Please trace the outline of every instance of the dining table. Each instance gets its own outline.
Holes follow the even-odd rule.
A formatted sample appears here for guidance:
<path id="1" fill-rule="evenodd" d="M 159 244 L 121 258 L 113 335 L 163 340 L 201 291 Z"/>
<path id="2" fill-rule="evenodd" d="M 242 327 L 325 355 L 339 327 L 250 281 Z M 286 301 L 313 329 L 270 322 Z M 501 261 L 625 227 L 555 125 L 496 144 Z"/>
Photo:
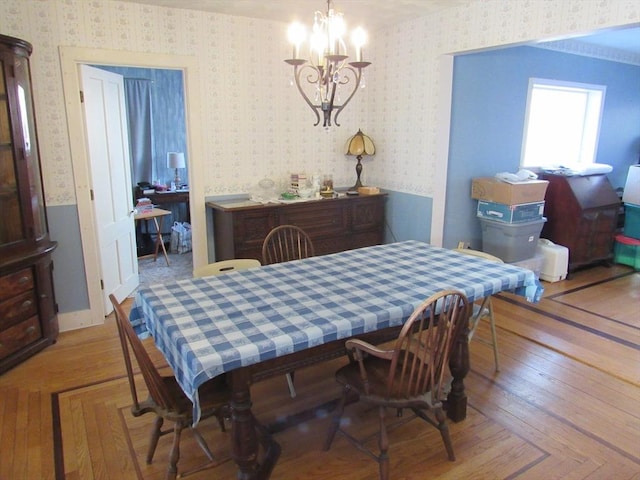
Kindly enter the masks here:
<path id="1" fill-rule="evenodd" d="M 150 335 L 172 369 L 179 384 L 193 403 L 195 424 L 201 417 L 197 390 L 209 380 L 225 373 L 231 389 L 231 455 L 238 468 L 237 478 L 242 480 L 269 478 L 280 452 L 278 444 L 261 426 L 251 410 L 251 385 L 255 382 L 347 354 L 344 344 L 347 339 L 357 337 L 378 344 L 396 338 L 400 328 L 417 306 L 433 294 L 445 289 L 456 289 L 464 292 L 469 301 L 506 291 L 525 296 L 531 302 L 538 301 L 543 290 L 533 271 L 507 263 L 497 263 L 419 241 L 409 240 L 367 247 L 229 273 L 225 275 L 188 279 L 142 287 L 136 292 L 129 319 L 140 336 Z M 446 404 L 447 414 L 452 421 L 465 419 L 467 401 L 463 381 L 470 368 L 467 335 L 460 335 L 449 364 L 452 381 Z"/>

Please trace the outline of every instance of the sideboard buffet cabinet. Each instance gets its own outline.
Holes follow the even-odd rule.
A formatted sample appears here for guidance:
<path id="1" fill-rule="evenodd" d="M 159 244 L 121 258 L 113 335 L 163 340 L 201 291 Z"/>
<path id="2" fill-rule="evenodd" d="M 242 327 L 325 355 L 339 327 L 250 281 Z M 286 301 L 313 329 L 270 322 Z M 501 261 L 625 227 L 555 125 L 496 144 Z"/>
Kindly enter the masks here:
<path id="1" fill-rule="evenodd" d="M 0 34 L 0 286 L 0 373 L 13 367 L 54 342 L 58 334 L 57 311 L 53 288 L 51 254 L 57 245 L 49 237 L 41 175 L 40 164 L 33 105 L 29 61 L 32 48 L 28 42 Z"/>
<path id="2" fill-rule="evenodd" d="M 261 260 L 262 243 L 270 230 L 280 225 L 289 224 L 302 228 L 312 240 L 316 256 L 326 254 L 384 243 L 384 208 L 386 193 L 372 195 L 348 196 L 328 199 L 262 204 L 246 200 L 232 200 L 206 203 L 207 209 L 211 211 L 216 258 L 216 261 L 238 258 L 253 258 Z"/>

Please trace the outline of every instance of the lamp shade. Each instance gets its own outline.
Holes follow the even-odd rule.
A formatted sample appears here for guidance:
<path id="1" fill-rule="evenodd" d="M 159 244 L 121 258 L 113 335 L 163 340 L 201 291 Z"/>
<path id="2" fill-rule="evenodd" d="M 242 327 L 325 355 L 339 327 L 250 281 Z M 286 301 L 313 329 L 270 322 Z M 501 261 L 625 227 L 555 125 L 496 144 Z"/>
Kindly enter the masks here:
<path id="1" fill-rule="evenodd" d="M 370 137 L 362 133 L 360 129 L 357 133 L 348 139 L 345 148 L 345 154 L 353 156 L 359 156 L 366 155 L 370 156 L 375 154 L 375 146 L 373 142 Z"/>
<path id="2" fill-rule="evenodd" d="M 167 168 L 171 168 L 175 169 L 180 168 L 186 168 L 184 153 L 180 152 L 168 152 L 167 157 Z"/>

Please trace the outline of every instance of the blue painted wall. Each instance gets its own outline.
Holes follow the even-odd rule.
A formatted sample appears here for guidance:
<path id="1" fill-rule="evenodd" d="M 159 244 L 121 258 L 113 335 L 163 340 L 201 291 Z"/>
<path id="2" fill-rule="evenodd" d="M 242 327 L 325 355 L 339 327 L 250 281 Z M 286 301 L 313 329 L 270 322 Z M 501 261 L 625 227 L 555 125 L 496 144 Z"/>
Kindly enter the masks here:
<path id="1" fill-rule="evenodd" d="M 640 67 L 530 47 L 518 47 L 457 56 L 454 61 L 452 112 L 444 237 L 444 247 L 455 247 L 459 240 L 470 241 L 473 248 L 481 248 L 481 227 L 475 215 L 476 202 L 470 198 L 471 178 L 481 176 L 492 176 L 499 172 L 519 170 L 529 77 L 537 77 L 568 81 L 598 84 L 607 86 L 600 138 L 596 162 L 612 165 L 614 170 L 608 175 L 614 187 L 623 187 L 629 166 L 638 162 L 640 150 Z"/>
<path id="2" fill-rule="evenodd" d="M 77 234 L 80 230 L 77 209 L 75 205 L 47 207 L 47 215 L 50 232 L 50 238 L 58 243 L 58 247 L 54 251 L 52 257 L 54 265 L 53 275 L 56 300 L 60 313 L 80 311 L 89 308 L 89 300 L 82 249 L 81 237 Z"/>

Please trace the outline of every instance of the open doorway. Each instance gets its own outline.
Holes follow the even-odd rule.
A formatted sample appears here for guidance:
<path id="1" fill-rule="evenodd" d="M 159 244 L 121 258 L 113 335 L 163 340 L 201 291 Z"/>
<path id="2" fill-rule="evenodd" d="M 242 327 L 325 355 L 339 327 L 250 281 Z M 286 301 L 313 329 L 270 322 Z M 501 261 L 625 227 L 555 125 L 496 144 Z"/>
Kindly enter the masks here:
<path id="1" fill-rule="evenodd" d="M 172 236 L 173 227 L 182 238 L 190 233 L 189 196 L 188 174 L 189 166 L 189 153 L 187 147 L 183 70 L 104 65 L 93 66 L 122 76 L 125 88 L 130 148 L 132 193 L 134 202 L 150 202 L 154 207 L 171 213 L 157 218 L 161 227 L 161 232 L 156 232 L 156 224 L 152 219 L 136 221 L 136 241 L 140 286 L 190 277 L 193 269 L 190 240 L 186 239 L 179 245 Z M 162 248 L 155 256 L 155 245 L 161 238 L 169 258 L 165 261 Z"/>
<path id="2" fill-rule="evenodd" d="M 85 140 L 86 130 L 83 119 L 83 110 L 79 93 L 78 69 L 80 64 L 93 65 L 117 65 L 144 68 L 174 69 L 182 72 L 184 81 L 186 140 L 186 149 L 189 153 L 189 217 L 191 221 L 192 231 L 193 263 L 194 267 L 207 263 L 206 222 L 204 201 L 194 202 L 194 198 L 204 199 L 204 179 L 196 173 L 201 166 L 203 155 L 201 124 L 199 120 L 201 114 L 198 90 L 200 86 L 197 63 L 193 57 L 70 47 L 60 47 L 60 51 L 65 99 L 67 106 L 67 118 L 72 156 L 76 202 L 81 233 L 83 257 L 89 301 L 89 319 L 83 319 L 83 326 L 103 323 L 106 312 L 102 301 L 105 293 L 101 287 L 101 271 L 95 215 L 92 204 L 92 182 L 89 158 Z"/>

